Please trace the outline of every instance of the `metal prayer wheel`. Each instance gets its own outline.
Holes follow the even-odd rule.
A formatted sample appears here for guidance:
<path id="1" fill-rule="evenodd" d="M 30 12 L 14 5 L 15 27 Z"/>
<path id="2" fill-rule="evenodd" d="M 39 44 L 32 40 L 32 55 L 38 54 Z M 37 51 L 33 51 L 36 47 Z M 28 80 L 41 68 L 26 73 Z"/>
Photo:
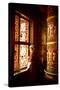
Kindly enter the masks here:
<path id="1" fill-rule="evenodd" d="M 57 18 L 54 14 L 54 16 L 49 16 L 47 19 L 47 65 L 45 70 L 44 70 L 47 77 L 53 80 L 53 78 L 54 80 L 56 76 L 57 78 L 58 70 L 58 63 L 57 50 Z"/>

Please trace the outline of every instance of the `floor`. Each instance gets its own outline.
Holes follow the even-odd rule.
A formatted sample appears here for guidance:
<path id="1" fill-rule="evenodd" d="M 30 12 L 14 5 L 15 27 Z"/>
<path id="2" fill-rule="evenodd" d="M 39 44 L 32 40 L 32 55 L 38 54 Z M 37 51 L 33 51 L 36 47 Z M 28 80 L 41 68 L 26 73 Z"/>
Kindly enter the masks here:
<path id="1" fill-rule="evenodd" d="M 57 84 L 58 82 L 58 80 L 57 79 L 53 80 L 52 80 L 45 76 L 45 73 L 41 72 L 42 71 L 38 72 L 39 74 L 34 75 L 33 72 L 32 73 L 30 69 L 28 70 L 27 71 L 14 76 L 14 78 L 13 83 L 14 81 L 13 86 L 31 86 L 40 85 L 44 85 Z"/>

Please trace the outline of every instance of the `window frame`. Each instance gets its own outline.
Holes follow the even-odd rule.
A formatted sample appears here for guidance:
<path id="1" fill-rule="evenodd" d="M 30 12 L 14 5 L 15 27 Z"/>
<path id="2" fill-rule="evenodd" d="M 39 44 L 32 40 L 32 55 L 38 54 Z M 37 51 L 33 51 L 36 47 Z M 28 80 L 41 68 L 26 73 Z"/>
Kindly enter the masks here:
<path id="1" fill-rule="evenodd" d="M 31 19 L 30 19 L 18 11 L 16 11 L 15 14 L 16 15 L 19 17 L 19 26 L 18 37 L 18 41 L 15 41 L 15 30 L 14 33 L 14 47 L 16 43 L 18 46 L 18 64 L 19 66 L 19 62 L 20 58 L 19 60 L 20 53 L 20 49 L 19 51 L 20 48 L 20 45 L 28 45 L 28 56 L 30 56 L 30 45 L 32 45 L 32 43 L 30 43 L 30 27 Z M 29 27 L 28 38 L 28 42 L 20 41 L 20 18 L 22 18 L 28 21 L 29 23 Z M 27 70 L 27 66 L 26 68 L 22 68 L 20 71 L 20 69 L 17 71 L 15 72 L 14 70 L 14 75 L 16 75 Z M 29 63 L 29 60 L 28 61 Z"/>

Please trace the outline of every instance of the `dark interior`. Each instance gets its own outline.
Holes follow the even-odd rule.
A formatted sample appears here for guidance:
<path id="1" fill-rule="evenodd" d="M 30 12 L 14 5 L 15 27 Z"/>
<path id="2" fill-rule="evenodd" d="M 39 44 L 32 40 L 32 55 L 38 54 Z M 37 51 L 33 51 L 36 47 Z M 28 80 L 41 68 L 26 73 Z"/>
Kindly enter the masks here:
<path id="1" fill-rule="evenodd" d="M 57 76 L 56 79 L 51 80 L 47 78 L 45 78 L 45 74 L 44 70 L 46 67 L 47 53 L 46 54 L 47 49 L 47 45 L 43 46 L 45 47 L 44 59 L 43 64 L 41 59 L 42 55 L 41 57 L 42 45 L 42 33 L 44 29 L 45 31 L 45 35 L 47 34 L 46 30 L 47 26 L 47 23 L 46 18 L 48 17 L 48 5 L 36 5 L 24 4 L 20 4 L 10 3 L 9 6 L 9 15 L 8 13 L 9 19 L 9 63 L 8 61 L 9 67 L 9 86 L 23 86 L 38 85 L 44 85 L 53 84 L 57 84 L 58 82 Z M 14 48 L 14 20 L 15 10 L 17 10 L 22 13 L 24 14 L 33 20 L 34 24 L 34 49 L 35 47 L 33 55 L 32 56 L 32 63 L 28 71 L 22 73 L 15 76 L 13 76 L 13 64 Z M 55 6 L 51 6 L 51 7 L 53 10 L 55 15 L 57 16 L 57 7 Z M 52 11 L 49 13 L 49 15 L 50 15 Z M 47 36 L 46 37 L 47 39 Z"/>

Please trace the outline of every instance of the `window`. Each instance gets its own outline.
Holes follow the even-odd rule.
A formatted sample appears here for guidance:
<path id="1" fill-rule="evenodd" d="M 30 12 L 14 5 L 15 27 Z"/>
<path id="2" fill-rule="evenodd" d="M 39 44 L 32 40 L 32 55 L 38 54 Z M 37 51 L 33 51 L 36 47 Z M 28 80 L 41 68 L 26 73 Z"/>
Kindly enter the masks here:
<path id="1" fill-rule="evenodd" d="M 17 72 L 17 74 L 27 70 L 29 66 L 31 63 L 32 54 L 33 50 L 33 24 L 32 20 L 29 19 L 29 18 L 22 14 L 18 12 L 16 12 L 15 17 L 15 38 L 14 42 L 15 40 L 14 49 L 14 76 Z M 31 31 L 31 35 L 30 33 Z"/>

